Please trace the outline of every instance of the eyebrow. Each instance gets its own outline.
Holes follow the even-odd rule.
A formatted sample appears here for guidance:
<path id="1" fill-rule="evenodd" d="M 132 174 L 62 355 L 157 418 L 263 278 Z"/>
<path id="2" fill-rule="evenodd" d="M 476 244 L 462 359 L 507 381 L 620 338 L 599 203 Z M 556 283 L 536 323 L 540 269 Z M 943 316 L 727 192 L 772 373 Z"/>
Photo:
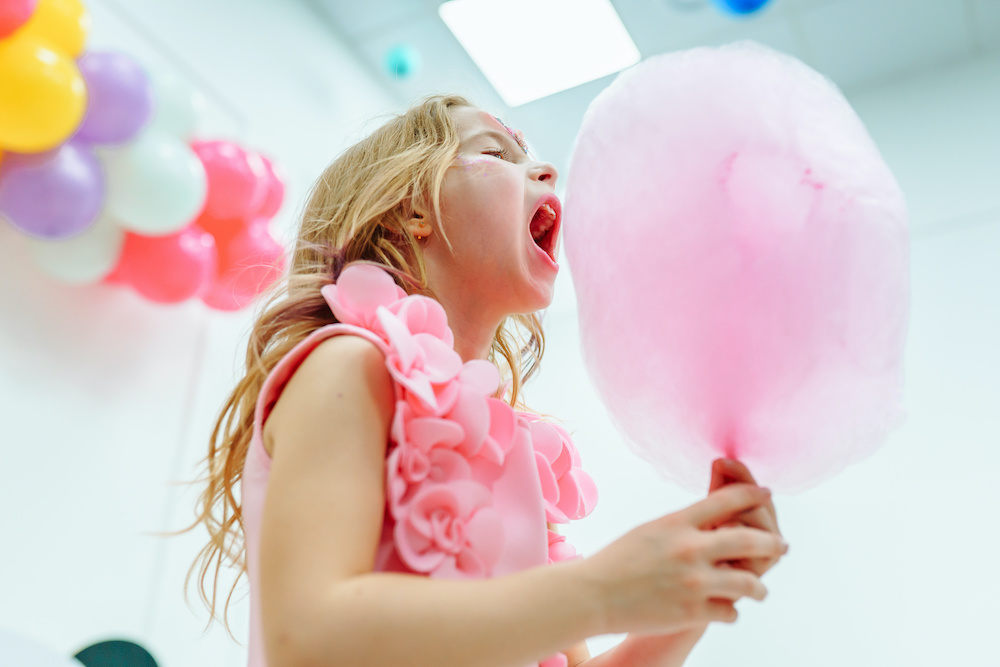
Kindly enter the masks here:
<path id="1" fill-rule="evenodd" d="M 486 136 L 492 137 L 502 142 L 506 141 L 515 146 L 520 150 L 527 152 L 517 141 L 514 137 L 507 133 L 494 130 L 484 130 L 468 138 L 463 144 L 468 144 L 481 137 Z"/>

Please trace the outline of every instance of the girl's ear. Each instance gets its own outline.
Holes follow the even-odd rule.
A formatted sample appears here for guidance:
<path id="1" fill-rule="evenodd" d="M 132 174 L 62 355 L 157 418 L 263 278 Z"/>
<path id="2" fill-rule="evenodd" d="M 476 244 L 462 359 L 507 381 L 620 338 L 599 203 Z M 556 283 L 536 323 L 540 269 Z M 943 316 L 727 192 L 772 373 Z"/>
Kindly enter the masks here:
<path id="1" fill-rule="evenodd" d="M 407 221 L 406 226 L 409 231 L 417 238 L 423 238 L 429 235 L 432 230 L 431 226 L 427 220 L 427 217 L 419 211 L 415 209 L 411 218 Z"/>

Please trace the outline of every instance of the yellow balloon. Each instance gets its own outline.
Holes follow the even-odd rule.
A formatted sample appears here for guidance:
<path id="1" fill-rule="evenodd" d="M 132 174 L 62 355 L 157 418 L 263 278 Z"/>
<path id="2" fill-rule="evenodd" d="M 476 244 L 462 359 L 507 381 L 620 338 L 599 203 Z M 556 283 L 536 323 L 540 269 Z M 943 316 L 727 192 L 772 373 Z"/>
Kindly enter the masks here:
<path id="1" fill-rule="evenodd" d="M 86 110 L 86 87 L 82 76 L 74 60 L 36 37 L 19 33 L 0 41 L 0 96 L 0 146 L 15 152 L 32 153 L 54 148 L 66 140 L 79 126 Z"/>
<path id="2" fill-rule="evenodd" d="M 16 34 L 27 34 L 43 39 L 74 58 L 78 57 L 82 54 L 91 26 L 90 14 L 80 0 L 39 0 L 34 13 Z"/>

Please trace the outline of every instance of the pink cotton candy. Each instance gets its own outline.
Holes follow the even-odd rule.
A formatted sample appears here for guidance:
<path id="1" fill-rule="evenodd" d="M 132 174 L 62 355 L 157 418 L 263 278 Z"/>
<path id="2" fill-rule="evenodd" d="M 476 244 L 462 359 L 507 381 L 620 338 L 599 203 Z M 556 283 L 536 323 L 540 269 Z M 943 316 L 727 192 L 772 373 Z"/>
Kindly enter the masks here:
<path id="1" fill-rule="evenodd" d="M 700 48 L 651 58 L 623 73 L 593 101 L 583 120 L 571 162 L 564 209 L 565 248 L 577 296 L 584 359 L 594 385 L 630 447 L 665 476 L 693 489 L 707 490 L 711 461 L 723 455 L 744 462 L 760 483 L 783 491 L 804 490 L 874 451 L 902 420 L 903 356 L 909 313 L 909 239 L 906 207 L 901 190 L 859 118 L 832 82 L 793 58 L 749 41 L 716 48 Z"/>

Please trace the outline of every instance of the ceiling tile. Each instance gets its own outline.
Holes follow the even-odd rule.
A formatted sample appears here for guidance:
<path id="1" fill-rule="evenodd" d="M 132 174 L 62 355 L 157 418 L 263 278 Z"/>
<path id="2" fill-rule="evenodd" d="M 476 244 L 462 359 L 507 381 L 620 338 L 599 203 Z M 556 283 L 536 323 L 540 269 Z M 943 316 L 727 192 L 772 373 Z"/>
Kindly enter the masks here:
<path id="1" fill-rule="evenodd" d="M 802 11 L 799 18 L 808 48 L 809 64 L 834 80 L 844 89 L 861 87 L 940 62 L 954 60 L 973 55 L 973 42 L 965 4 L 954 0 L 841 0 Z"/>
<path id="2" fill-rule="evenodd" d="M 498 95 L 436 13 L 427 13 L 406 23 L 382 30 L 358 41 L 359 50 L 377 70 L 391 88 L 397 91 L 404 100 L 411 102 L 432 92 L 455 93 L 470 97 L 473 102 L 499 113 L 507 109 Z M 409 44 L 419 51 L 422 63 L 421 68 L 413 75 L 405 79 L 395 80 L 385 72 L 382 63 L 388 48 L 401 43 Z"/>
<path id="3" fill-rule="evenodd" d="M 330 16 L 346 35 L 356 36 L 400 25 L 414 18 L 428 13 L 428 8 L 422 3 L 415 0 L 315 0 L 315 4 Z"/>
<path id="4" fill-rule="evenodd" d="M 678 9 L 678 3 L 668 0 L 611 0 L 614 6 L 643 56 L 695 46 L 711 36 L 722 32 L 752 28 L 784 15 L 780 2 L 772 2 L 756 14 L 743 18 L 725 14 L 712 7 L 707 0 L 695 8 L 687 10 Z"/>
<path id="5" fill-rule="evenodd" d="M 977 47 L 982 51 L 991 51 L 1000 49 L 1000 0 L 967 0 L 970 5 L 970 10 Z"/>

